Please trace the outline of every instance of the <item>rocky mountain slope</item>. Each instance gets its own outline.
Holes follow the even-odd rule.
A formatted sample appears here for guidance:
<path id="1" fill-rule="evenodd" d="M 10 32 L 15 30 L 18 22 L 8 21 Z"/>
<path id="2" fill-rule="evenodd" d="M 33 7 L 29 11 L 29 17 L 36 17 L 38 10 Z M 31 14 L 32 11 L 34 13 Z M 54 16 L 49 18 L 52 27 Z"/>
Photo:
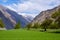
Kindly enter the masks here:
<path id="1" fill-rule="evenodd" d="M 0 17 L 3 21 L 5 25 L 6 28 L 9 29 L 13 29 L 16 23 L 19 22 L 20 22 L 22 26 L 24 26 L 28 23 L 30 22 L 25 19 L 27 18 L 25 18 L 21 15 L 20 15 L 16 12 L 9 9 L 1 5 L 0 6 Z"/>
<path id="2" fill-rule="evenodd" d="M 35 22 L 41 23 L 47 18 L 51 18 L 51 16 L 54 12 L 59 10 L 60 9 L 60 5 L 56 7 L 55 8 L 46 10 L 47 11 L 43 11 L 38 15 L 36 16 L 32 22 L 33 23 L 37 23 Z"/>

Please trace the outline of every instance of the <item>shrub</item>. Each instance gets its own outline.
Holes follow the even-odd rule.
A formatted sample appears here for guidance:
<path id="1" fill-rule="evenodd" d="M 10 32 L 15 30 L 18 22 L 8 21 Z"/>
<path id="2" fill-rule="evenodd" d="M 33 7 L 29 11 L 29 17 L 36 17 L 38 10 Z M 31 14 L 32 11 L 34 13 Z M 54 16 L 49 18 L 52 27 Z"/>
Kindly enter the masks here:
<path id="1" fill-rule="evenodd" d="M 20 29 L 21 26 L 19 21 L 17 24 L 16 24 L 14 29 Z"/>

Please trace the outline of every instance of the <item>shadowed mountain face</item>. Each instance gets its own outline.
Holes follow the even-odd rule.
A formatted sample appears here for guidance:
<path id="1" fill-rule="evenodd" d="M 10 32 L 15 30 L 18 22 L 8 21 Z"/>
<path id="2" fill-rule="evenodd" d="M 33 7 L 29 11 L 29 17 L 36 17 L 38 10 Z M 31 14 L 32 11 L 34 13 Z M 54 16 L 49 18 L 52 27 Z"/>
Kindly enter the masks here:
<path id="1" fill-rule="evenodd" d="M 51 15 L 56 11 L 60 10 L 60 5 L 56 7 L 55 8 L 44 11 L 43 11 L 38 15 L 36 16 L 32 22 L 33 23 L 37 23 L 35 22 L 41 23 L 47 18 L 51 18 Z"/>
<path id="2" fill-rule="evenodd" d="M 13 29 L 16 23 L 19 22 L 21 23 L 22 27 L 23 27 L 28 23 L 30 22 L 26 20 L 23 16 L 18 14 L 14 11 L 11 10 L 7 8 L 2 6 L 1 4 L 0 6 L 0 17 L 3 21 L 4 23 L 6 28 L 9 29 Z"/>

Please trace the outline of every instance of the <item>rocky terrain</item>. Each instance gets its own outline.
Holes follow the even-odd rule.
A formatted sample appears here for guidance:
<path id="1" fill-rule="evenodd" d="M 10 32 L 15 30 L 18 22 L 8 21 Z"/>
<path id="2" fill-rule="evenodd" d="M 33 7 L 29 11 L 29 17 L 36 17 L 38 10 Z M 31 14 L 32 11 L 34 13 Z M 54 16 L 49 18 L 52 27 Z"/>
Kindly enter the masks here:
<path id="1" fill-rule="evenodd" d="M 59 10 L 60 9 L 60 5 L 56 7 L 55 8 L 46 10 L 47 11 L 43 11 L 38 15 L 36 16 L 32 22 L 33 23 L 37 23 L 35 22 L 41 23 L 47 18 L 51 18 L 51 16 L 54 12 Z"/>
<path id="2" fill-rule="evenodd" d="M 7 8 L 1 5 L 0 6 L 0 17 L 3 21 L 5 25 L 6 29 L 13 29 L 16 23 L 18 22 L 22 23 L 21 24 L 23 28 L 27 23 L 29 23 L 29 21 L 27 21 L 27 19 L 23 17 L 23 16 L 18 14 L 18 13 Z"/>

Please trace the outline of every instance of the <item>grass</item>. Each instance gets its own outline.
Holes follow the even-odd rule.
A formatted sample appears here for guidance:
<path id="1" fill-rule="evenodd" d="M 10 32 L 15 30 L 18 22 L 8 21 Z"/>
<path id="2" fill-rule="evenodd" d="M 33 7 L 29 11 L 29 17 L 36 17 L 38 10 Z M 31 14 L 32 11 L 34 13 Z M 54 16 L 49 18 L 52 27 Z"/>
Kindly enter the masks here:
<path id="1" fill-rule="evenodd" d="M 60 34 L 54 33 L 45 32 L 35 31 L 22 29 L 18 29 L 20 30 L 0 30 L 0 40 L 60 40 Z"/>

